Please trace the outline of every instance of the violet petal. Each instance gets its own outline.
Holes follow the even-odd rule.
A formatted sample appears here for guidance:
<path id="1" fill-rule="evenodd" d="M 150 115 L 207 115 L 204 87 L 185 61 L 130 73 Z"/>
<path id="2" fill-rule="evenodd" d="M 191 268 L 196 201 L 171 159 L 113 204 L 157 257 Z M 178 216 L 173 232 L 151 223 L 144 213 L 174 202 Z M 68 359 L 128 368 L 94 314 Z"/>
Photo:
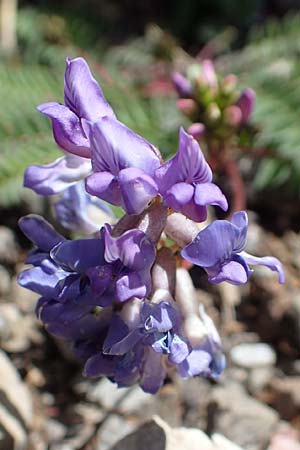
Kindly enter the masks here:
<path id="1" fill-rule="evenodd" d="M 19 226 L 28 239 L 30 239 L 38 248 L 48 252 L 56 245 L 60 242 L 66 240 L 63 236 L 56 232 L 53 226 L 42 217 L 34 214 L 31 214 L 23 217 L 19 220 Z"/>
<path id="2" fill-rule="evenodd" d="M 166 375 L 166 371 L 164 367 L 161 362 L 161 355 L 157 353 L 151 349 L 148 349 L 145 359 L 140 385 L 143 390 L 148 393 L 155 394 L 159 390 L 163 383 L 164 379 Z"/>
<path id="3" fill-rule="evenodd" d="M 232 260 L 222 265 L 219 270 L 216 274 L 210 275 L 209 269 L 207 270 L 209 275 L 209 281 L 213 284 L 218 284 L 224 281 L 237 285 L 244 284 L 248 281 L 249 275 L 249 270 L 246 264 L 242 258 L 237 259 L 237 255 L 232 256 Z"/>
<path id="4" fill-rule="evenodd" d="M 83 239 L 81 240 L 68 240 L 59 244 L 51 250 L 51 257 L 59 266 L 71 271 L 82 273 L 89 268 L 92 267 L 104 264 L 104 242 L 100 239 Z"/>
<path id="5" fill-rule="evenodd" d="M 224 195 L 218 186 L 213 183 L 202 183 L 196 185 L 195 189 L 195 193 L 194 197 L 196 205 L 202 206 L 211 205 L 216 205 L 225 211 L 228 209 L 228 203 Z"/>
<path id="6" fill-rule="evenodd" d="M 65 103 L 75 114 L 88 120 L 95 121 L 101 117 L 105 116 L 116 117 L 111 107 L 106 100 L 102 91 L 97 82 L 92 75 L 87 63 L 83 58 L 79 57 L 74 59 L 68 58 L 66 60 L 65 85 L 64 91 L 65 95 Z"/>
<path id="7" fill-rule="evenodd" d="M 185 360 L 178 365 L 178 369 L 180 376 L 184 379 L 195 376 L 200 375 L 208 376 L 210 374 L 210 370 L 209 366 L 210 366 L 212 360 L 212 356 L 207 352 L 201 349 L 195 349 L 189 354 Z"/>
<path id="8" fill-rule="evenodd" d="M 86 189 L 90 194 L 98 197 L 116 206 L 123 206 L 123 201 L 121 193 L 119 184 L 117 178 L 109 172 L 105 171 L 106 172 L 96 172 L 89 176 L 86 180 Z"/>
<path id="9" fill-rule="evenodd" d="M 146 297 L 149 293 L 148 280 L 142 277 L 141 273 L 133 272 L 126 274 L 122 275 L 117 279 L 116 284 L 116 294 L 119 301 L 122 302 L 126 301 L 133 297 L 142 298 Z M 148 277 L 150 280 L 150 272 Z"/>
<path id="10" fill-rule="evenodd" d="M 215 221 L 199 233 L 196 238 L 181 251 L 181 255 L 187 260 L 201 267 L 212 267 L 221 263 L 226 260 L 231 259 L 231 255 L 233 250 L 235 241 L 239 236 L 239 230 L 229 222 L 224 220 Z"/>
<path id="11" fill-rule="evenodd" d="M 115 371 L 116 365 L 117 362 L 115 358 L 98 353 L 89 358 L 85 365 L 83 375 L 90 378 L 94 378 L 102 376 L 113 376 Z"/>
<path id="12" fill-rule="evenodd" d="M 58 159 L 52 163 L 47 165 L 32 165 L 27 168 L 24 175 L 24 186 L 33 190 L 40 195 L 53 195 L 63 191 L 89 174 L 91 170 L 91 166 L 90 161 L 73 155 L 68 155 Z"/>
<path id="13" fill-rule="evenodd" d="M 149 203 L 158 193 L 158 189 L 154 180 L 142 170 L 132 167 L 119 171 L 119 183 L 123 198 L 124 208 L 128 214 L 138 214 L 142 213 Z"/>
<path id="14" fill-rule="evenodd" d="M 80 120 L 74 112 L 73 112 L 67 107 L 58 103 L 50 102 L 41 105 L 37 108 L 40 112 L 50 118 L 52 122 L 54 139 L 59 146 L 64 150 L 75 155 L 90 158 L 90 148 L 89 139 L 86 137 L 82 128 Z"/>
<path id="15" fill-rule="evenodd" d="M 94 172 L 100 172 L 104 171 L 111 172 L 114 176 L 118 175 L 119 171 L 131 167 L 141 169 L 150 176 L 154 176 L 154 171 L 159 167 L 160 161 L 154 148 L 151 144 L 128 128 L 120 122 L 110 117 L 105 117 L 100 120 L 91 126 L 90 139 L 91 137 L 92 160 L 92 164 Z"/>
<path id="16" fill-rule="evenodd" d="M 282 284 L 285 282 L 285 277 L 282 265 L 280 261 L 277 258 L 268 256 L 264 257 L 256 257 L 245 252 L 241 252 L 240 255 L 249 265 L 262 265 L 267 267 L 273 271 L 277 272 L 278 274 L 279 279 L 279 283 Z"/>

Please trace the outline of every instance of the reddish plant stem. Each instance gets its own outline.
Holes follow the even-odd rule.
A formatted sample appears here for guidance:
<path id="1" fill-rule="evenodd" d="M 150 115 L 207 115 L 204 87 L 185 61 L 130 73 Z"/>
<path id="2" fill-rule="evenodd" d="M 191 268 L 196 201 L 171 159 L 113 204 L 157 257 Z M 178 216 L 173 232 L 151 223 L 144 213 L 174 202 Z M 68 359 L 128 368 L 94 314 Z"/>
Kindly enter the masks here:
<path id="1" fill-rule="evenodd" d="M 223 145 L 219 145 L 215 146 L 210 146 L 210 156 L 211 154 L 210 163 L 212 169 L 219 173 L 223 172 L 228 178 L 231 190 L 232 202 L 231 201 L 230 215 L 234 212 L 246 209 L 247 200 L 246 197 L 246 191 L 244 182 L 243 182 L 239 168 L 236 162 L 233 158 L 230 150 Z"/>
<path id="2" fill-rule="evenodd" d="M 231 213 L 242 210 L 246 209 L 246 191 L 245 186 L 240 173 L 238 166 L 234 160 L 230 157 L 227 154 L 223 161 L 224 170 L 228 178 L 231 188 L 232 196 Z"/>

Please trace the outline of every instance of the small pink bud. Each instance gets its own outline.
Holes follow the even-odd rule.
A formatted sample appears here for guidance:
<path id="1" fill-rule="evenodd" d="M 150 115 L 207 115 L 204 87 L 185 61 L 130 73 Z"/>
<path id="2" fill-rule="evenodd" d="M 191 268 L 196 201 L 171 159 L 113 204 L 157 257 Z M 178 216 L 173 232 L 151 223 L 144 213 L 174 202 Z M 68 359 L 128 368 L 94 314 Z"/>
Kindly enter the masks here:
<path id="1" fill-rule="evenodd" d="M 207 59 L 202 62 L 202 75 L 206 82 L 208 86 L 210 86 L 212 88 L 216 88 L 218 84 L 217 77 L 214 67 L 213 63 L 212 61 Z"/>
<path id="2" fill-rule="evenodd" d="M 232 105 L 228 107 L 227 107 L 224 112 L 224 116 L 225 122 L 229 125 L 234 127 L 240 125 L 240 124 L 242 121 L 242 113 L 241 109 L 237 106 L 236 105 Z"/>
<path id="3" fill-rule="evenodd" d="M 190 117 L 191 116 L 192 116 L 196 113 L 197 109 L 197 105 L 195 101 L 193 99 L 189 99 L 185 98 L 186 99 L 181 99 L 177 100 L 177 106 L 180 111 L 184 114 Z"/>
<path id="4" fill-rule="evenodd" d="M 188 133 L 194 137 L 194 139 L 199 140 L 204 135 L 205 131 L 205 125 L 202 123 L 193 123 L 188 129 Z"/>

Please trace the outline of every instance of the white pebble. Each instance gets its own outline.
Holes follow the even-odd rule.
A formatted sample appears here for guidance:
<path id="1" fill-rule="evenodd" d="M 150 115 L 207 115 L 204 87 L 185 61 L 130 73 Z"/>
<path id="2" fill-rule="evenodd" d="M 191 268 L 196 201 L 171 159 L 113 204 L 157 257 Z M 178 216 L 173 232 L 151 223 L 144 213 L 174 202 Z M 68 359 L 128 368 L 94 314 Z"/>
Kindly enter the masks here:
<path id="1" fill-rule="evenodd" d="M 231 349 L 230 354 L 231 361 L 235 364 L 241 367 L 251 369 L 251 368 L 271 366 L 276 363 L 276 355 L 274 351 L 268 344 L 260 343 L 244 343 L 236 346 Z"/>

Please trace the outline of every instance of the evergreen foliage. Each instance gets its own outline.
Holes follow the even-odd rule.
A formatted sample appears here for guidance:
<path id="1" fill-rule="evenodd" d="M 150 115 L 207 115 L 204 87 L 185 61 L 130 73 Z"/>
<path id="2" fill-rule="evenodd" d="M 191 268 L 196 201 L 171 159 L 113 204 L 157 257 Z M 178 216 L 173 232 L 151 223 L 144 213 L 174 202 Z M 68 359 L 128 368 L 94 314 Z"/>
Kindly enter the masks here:
<path id="1" fill-rule="evenodd" d="M 286 184 L 293 188 L 298 188 L 300 179 L 300 58 L 300 14 L 289 14 L 281 21 L 270 20 L 264 27 L 255 27 L 250 34 L 248 42 L 242 50 L 228 55 L 219 59 L 219 67 L 226 72 L 230 71 L 239 76 L 243 85 L 252 87 L 257 92 L 257 102 L 253 117 L 253 123 L 257 129 L 253 146 L 271 150 L 272 155 L 263 159 L 260 164 L 254 180 L 255 187 L 260 189 L 265 187 Z"/>

